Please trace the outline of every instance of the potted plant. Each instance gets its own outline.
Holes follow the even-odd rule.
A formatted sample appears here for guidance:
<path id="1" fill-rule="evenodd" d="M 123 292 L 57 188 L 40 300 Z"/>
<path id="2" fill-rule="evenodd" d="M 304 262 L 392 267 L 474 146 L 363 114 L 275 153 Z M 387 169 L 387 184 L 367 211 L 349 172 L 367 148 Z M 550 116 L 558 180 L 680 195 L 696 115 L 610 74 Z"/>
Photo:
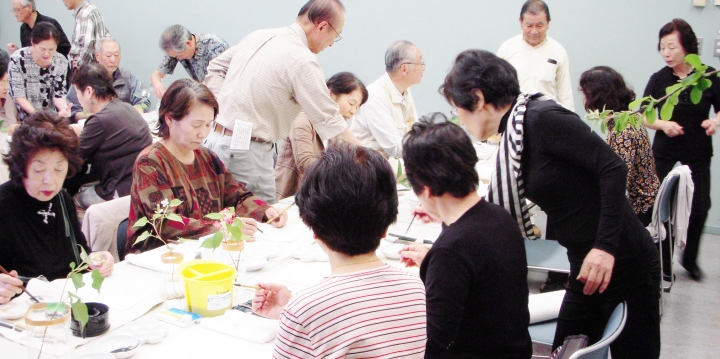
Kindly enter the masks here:
<path id="1" fill-rule="evenodd" d="M 219 212 L 207 214 L 205 218 L 211 219 L 217 221 L 213 224 L 218 230 L 213 236 L 205 240 L 201 245 L 202 248 L 211 249 L 213 253 L 218 247 L 222 247 L 223 252 L 218 259 L 223 260 L 223 257 L 229 259 L 229 263 L 233 265 L 236 270 L 240 271 L 241 253 L 244 248 L 245 241 L 249 240 L 250 237 L 242 233 L 244 225 L 240 218 L 238 217 L 233 208 L 226 208 Z M 228 257 L 224 257 L 226 252 Z"/>

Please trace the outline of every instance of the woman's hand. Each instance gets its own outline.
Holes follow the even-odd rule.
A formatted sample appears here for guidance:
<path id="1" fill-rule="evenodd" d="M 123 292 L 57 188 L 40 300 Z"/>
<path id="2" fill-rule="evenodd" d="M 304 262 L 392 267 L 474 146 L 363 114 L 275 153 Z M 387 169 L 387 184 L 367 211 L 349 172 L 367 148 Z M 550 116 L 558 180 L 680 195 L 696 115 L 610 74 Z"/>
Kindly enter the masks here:
<path id="1" fill-rule="evenodd" d="M 16 295 L 22 293 L 22 282 L 17 277 L 17 273 L 14 269 L 9 275 L 5 274 L 0 274 L 0 304 L 4 304 L 8 302 Z"/>
<path id="2" fill-rule="evenodd" d="M 706 135 L 708 136 L 712 136 L 716 133 L 720 123 L 718 120 L 714 119 L 706 119 L 701 123 L 701 127 L 703 127 L 706 131 Z"/>
<path id="3" fill-rule="evenodd" d="M 103 277 L 107 277 L 111 275 L 113 270 L 114 264 L 114 259 L 112 255 L 107 251 L 102 251 L 98 252 L 94 252 L 90 254 L 91 263 L 90 264 L 90 269 L 98 269 L 100 273 Z"/>
<path id="4" fill-rule="evenodd" d="M 614 265 L 614 256 L 600 249 L 593 248 L 586 256 L 581 267 L 577 280 L 585 284 L 583 291 L 584 295 L 590 295 L 595 293 L 599 289 L 599 293 L 603 293 L 608 286 L 611 278 Z"/>
<path id="5" fill-rule="evenodd" d="M 267 318 L 275 319 L 279 319 L 284 308 L 291 299 L 291 292 L 284 285 L 265 283 L 260 283 L 257 285 L 263 288 L 256 291 L 252 304 L 252 311 Z"/>
<path id="6" fill-rule="evenodd" d="M 424 223 L 426 224 L 432 222 L 438 222 L 438 220 L 430 215 L 422 206 L 423 205 L 419 205 L 412 210 L 411 214 L 419 219 Z"/>
<path id="7" fill-rule="evenodd" d="M 664 123 L 661 128 L 665 134 L 669 137 L 675 137 L 680 135 L 684 135 L 683 127 L 678 124 L 677 122 L 671 121 L 658 121 Z"/>
<path id="8" fill-rule="evenodd" d="M 257 231 L 257 221 L 251 218 L 246 218 L 240 217 L 241 222 L 243 223 L 244 227 L 241 231 L 242 233 L 251 237 L 253 237 Z"/>
<path id="9" fill-rule="evenodd" d="M 423 245 L 405 245 L 399 252 L 401 257 L 400 262 L 404 264 L 408 267 L 420 266 L 426 255 L 429 249 Z"/>
<path id="10" fill-rule="evenodd" d="M 58 108 L 58 116 L 65 118 L 69 118 L 71 116 L 72 108 L 72 103 L 68 103 L 66 107 L 64 108 Z"/>
<path id="11" fill-rule="evenodd" d="M 288 217 L 286 213 L 279 214 L 278 210 L 274 207 L 270 207 L 267 211 L 266 209 L 265 215 L 268 219 L 273 221 L 269 222 L 274 226 L 279 228 L 284 226 L 286 224 Z"/>

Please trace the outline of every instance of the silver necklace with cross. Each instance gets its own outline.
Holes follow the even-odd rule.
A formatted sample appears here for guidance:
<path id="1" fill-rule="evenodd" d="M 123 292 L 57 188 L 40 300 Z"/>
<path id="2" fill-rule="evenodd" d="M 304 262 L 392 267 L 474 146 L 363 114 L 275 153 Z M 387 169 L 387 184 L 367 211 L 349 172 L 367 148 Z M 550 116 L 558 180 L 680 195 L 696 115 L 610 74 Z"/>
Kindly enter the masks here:
<path id="1" fill-rule="evenodd" d="M 39 215 L 44 216 L 44 218 L 43 222 L 46 224 L 48 224 L 48 216 L 56 217 L 54 216 L 57 215 L 53 212 L 51 212 L 52 206 L 52 202 L 50 202 L 47 210 L 41 210 L 37 212 Z"/>

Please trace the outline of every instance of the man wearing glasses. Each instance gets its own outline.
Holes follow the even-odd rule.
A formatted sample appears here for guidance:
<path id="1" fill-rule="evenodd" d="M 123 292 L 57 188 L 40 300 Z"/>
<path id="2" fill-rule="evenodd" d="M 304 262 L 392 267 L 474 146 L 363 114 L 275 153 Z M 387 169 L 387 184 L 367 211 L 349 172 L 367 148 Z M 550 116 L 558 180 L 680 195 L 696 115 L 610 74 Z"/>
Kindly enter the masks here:
<path id="1" fill-rule="evenodd" d="M 358 142 L 349 130 L 336 102 L 330 96 L 322 70 L 315 55 L 339 40 L 344 26 L 345 8 L 339 0 L 311 0 L 301 8 L 295 23 L 285 28 L 258 30 L 248 35 L 240 42 L 210 62 L 205 83 L 217 98 L 220 108 L 213 130 L 204 142 L 205 146 L 216 153 L 236 180 L 245 184 L 248 189 L 268 203 L 275 203 L 274 144 L 287 136 L 294 120 L 302 109 L 323 141 L 341 140 L 353 143 Z"/>
<path id="2" fill-rule="evenodd" d="M 369 147 L 379 151 L 386 157 L 402 158 L 402 138 L 411 129 L 414 122 L 418 117 L 410 87 L 421 82 L 425 66 L 421 51 L 409 41 L 399 41 L 390 46 L 385 55 L 386 73 L 367 87 L 369 94 L 368 101 L 360 108 L 351 125 L 351 129 L 363 146 Z"/>
<path id="3" fill-rule="evenodd" d="M 35 0 L 12 0 L 12 11 L 18 22 L 24 23 L 20 27 L 21 47 L 27 47 L 31 46 L 31 32 L 35 24 L 42 22 L 48 22 L 52 24 L 58 29 L 60 37 L 58 45 L 57 52 L 67 57 L 71 48 L 71 44 L 59 23 L 54 19 L 43 15 L 38 12 L 35 7 Z M 9 54 L 13 54 L 19 47 L 14 43 L 8 43 L 7 46 Z"/>

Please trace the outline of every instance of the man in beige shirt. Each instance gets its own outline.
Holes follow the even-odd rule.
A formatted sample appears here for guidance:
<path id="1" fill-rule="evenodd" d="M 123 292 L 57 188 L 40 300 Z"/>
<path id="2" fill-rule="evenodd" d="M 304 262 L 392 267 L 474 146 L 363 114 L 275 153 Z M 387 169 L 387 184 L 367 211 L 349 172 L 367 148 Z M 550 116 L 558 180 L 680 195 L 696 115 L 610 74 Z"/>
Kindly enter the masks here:
<path id="1" fill-rule="evenodd" d="M 322 70 L 315 55 L 339 40 L 344 24 L 344 7 L 339 0 L 311 0 L 301 8 L 295 23 L 285 28 L 258 30 L 248 35 L 238 44 L 211 61 L 205 83 L 216 96 L 220 107 L 214 130 L 205 141 L 204 145 L 216 153 L 236 179 L 246 185 L 248 189 L 269 203 L 275 203 L 275 187 L 273 151 L 274 143 L 287 136 L 294 120 L 301 110 L 305 112 L 322 140 L 327 141 L 337 139 L 357 143 L 340 113 L 337 103 L 330 97 Z"/>
<path id="2" fill-rule="evenodd" d="M 369 98 L 367 103 L 360 108 L 351 125 L 351 130 L 362 145 L 380 151 L 386 158 L 391 157 L 400 158 L 402 154 L 402 138 L 411 129 L 414 122 L 418 117 L 410 87 L 421 82 L 425 68 L 425 62 L 419 49 L 408 41 L 399 41 L 390 46 L 385 55 L 386 73 L 377 80 L 368 86 Z"/>

